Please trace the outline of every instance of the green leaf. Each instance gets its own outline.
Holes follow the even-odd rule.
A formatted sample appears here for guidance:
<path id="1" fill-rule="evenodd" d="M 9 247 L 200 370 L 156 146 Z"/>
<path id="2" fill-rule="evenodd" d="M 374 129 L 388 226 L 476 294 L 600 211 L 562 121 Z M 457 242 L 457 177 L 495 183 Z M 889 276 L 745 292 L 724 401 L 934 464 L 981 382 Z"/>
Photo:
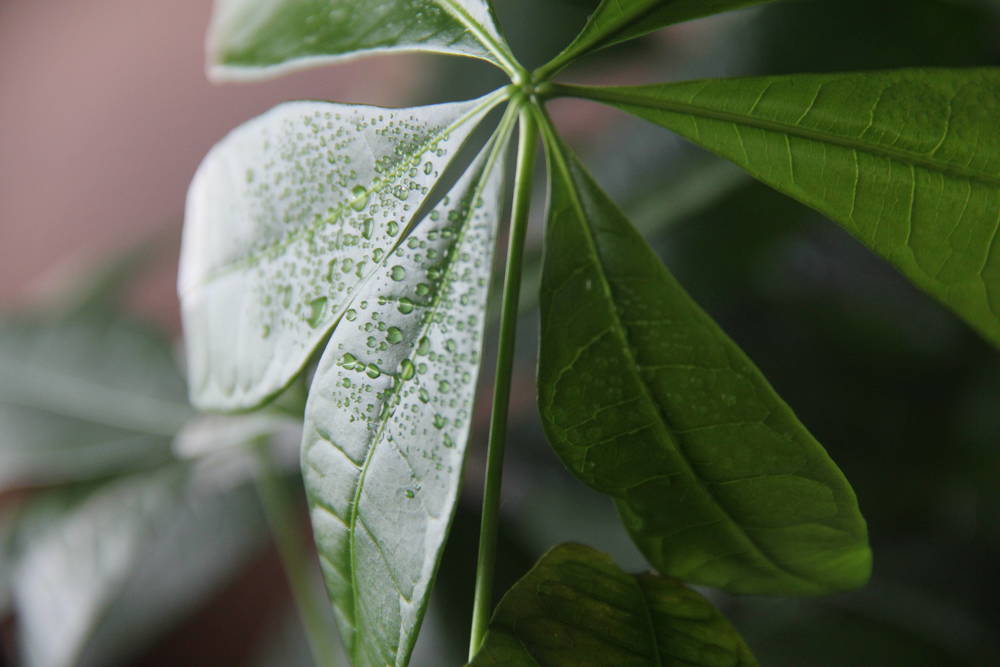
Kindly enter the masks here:
<path id="1" fill-rule="evenodd" d="M 580 57 L 594 51 L 638 37 L 667 26 L 728 11 L 765 3 L 774 0 L 604 0 L 589 18 L 583 29 L 573 42 L 550 62 L 539 70 L 539 76 L 546 78 Z"/>
<path id="2" fill-rule="evenodd" d="M 664 574 L 741 593 L 816 594 L 855 587 L 865 582 L 871 566 L 865 526 L 853 492 L 843 475 L 746 356 L 690 298 L 620 212 L 547 128 L 551 173 L 550 206 L 542 284 L 539 401 L 546 432 L 565 464 L 587 484 L 614 497 L 628 529 L 651 563 Z"/>
<path id="3" fill-rule="evenodd" d="M 170 458 L 170 439 L 193 414 L 185 400 L 185 387 L 177 369 L 169 343 L 147 327 L 119 316 L 108 316 L 103 309 L 98 314 L 87 311 L 64 318 L 28 318 L 0 322 L 0 368 L 4 369 L 0 390 L 0 488 L 85 480 L 162 463 Z"/>
<path id="4" fill-rule="evenodd" d="M 365 55 L 401 51 L 426 51 L 467 56 L 484 59 L 510 71 L 515 67 L 509 48 L 497 29 L 487 2 L 481 0 L 217 0 L 208 39 L 209 74 L 221 80 L 258 78 Z"/>
<path id="5" fill-rule="evenodd" d="M 994 344 L 1000 345 L 1000 137 L 1000 68 L 955 70 L 935 69 L 756 78 L 693 82 L 601 90 L 588 89 L 585 94 L 662 125 L 740 165 L 762 181 L 829 216 L 874 251 L 883 256 L 920 287 L 945 303 Z"/>
<path id="6" fill-rule="evenodd" d="M 149 474 L 120 478 L 100 487 L 60 515 L 44 523 L 40 531 L 21 536 L 27 545 L 16 566 L 14 592 L 23 664 L 39 667 L 123 664 L 123 655 L 137 648 L 211 593 L 244 559 L 258 549 L 266 534 L 252 494 L 243 491 L 210 497 L 188 484 L 184 467 L 171 466 Z"/>
<path id="7" fill-rule="evenodd" d="M 219 410 L 251 409 L 276 394 L 295 377 L 336 322 L 357 289 L 401 239 L 425 197 L 479 120 L 504 96 L 500 92 L 476 100 L 410 109 L 393 109 L 314 102 L 288 102 L 238 128 L 211 151 L 200 166 L 189 191 L 179 281 L 186 338 L 192 400 L 199 408 Z"/>
<path id="8" fill-rule="evenodd" d="M 455 506 L 481 354 L 487 287 L 500 202 L 501 159 L 506 143 L 506 131 L 396 250 L 387 256 L 350 305 L 321 358 L 307 402 L 302 461 L 316 543 L 341 630 L 355 665 L 405 665 L 412 650 Z"/>
<path id="9" fill-rule="evenodd" d="M 495 612 L 483 646 L 470 664 L 474 667 L 529 665 L 543 667 L 592 665 L 679 667 L 748 667 L 758 664 L 729 622 L 703 597 L 676 580 L 651 574 L 628 575 L 607 556 L 589 547 L 576 544 L 563 544 L 551 550 L 504 595 Z"/>

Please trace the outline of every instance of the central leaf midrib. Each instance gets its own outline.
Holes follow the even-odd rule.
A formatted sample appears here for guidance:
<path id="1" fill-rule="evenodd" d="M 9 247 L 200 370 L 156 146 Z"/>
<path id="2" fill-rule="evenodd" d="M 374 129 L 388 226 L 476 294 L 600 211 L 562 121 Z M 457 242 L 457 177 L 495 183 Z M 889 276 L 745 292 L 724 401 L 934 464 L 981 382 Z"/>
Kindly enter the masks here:
<path id="1" fill-rule="evenodd" d="M 381 422 L 375 436 L 373 437 L 360 473 L 352 504 L 349 525 L 349 550 L 351 562 L 352 604 L 355 621 L 354 631 L 357 635 L 360 623 L 357 588 L 357 565 L 355 532 L 360 510 L 361 494 L 369 467 L 377 445 L 382 439 L 386 429 L 398 409 L 396 404 Z M 475 202 L 481 194 L 494 163 L 496 145 L 506 145 L 506 138 L 501 136 L 494 139 L 495 144 L 478 178 L 463 226 L 455 241 L 449 256 L 449 270 L 428 307 L 430 313 L 435 313 L 440 305 L 446 290 L 442 288 L 453 278 L 454 259 L 468 234 L 471 220 L 476 212 Z M 437 322 L 430 316 L 413 341 L 419 341 Z M 391 404 L 402 388 L 403 382 L 395 382 L 386 401 Z M 393 254 L 388 252 L 378 268 L 385 268 Z M 503 130 L 502 124 L 498 131 Z"/>
<path id="2" fill-rule="evenodd" d="M 680 461 L 690 475 L 720 512 L 756 552 L 776 569 L 784 574 L 806 584 L 811 588 L 815 588 L 815 584 L 782 564 L 749 535 L 708 488 L 701 478 L 696 474 L 682 447 L 678 446 L 676 450 Z M 550 143 L 559 166 L 568 185 L 572 203 L 577 212 L 584 231 L 583 235 L 589 246 L 606 293 L 610 296 L 611 288 L 600 257 L 586 221 L 586 216 L 576 191 L 576 187 L 557 141 L 553 138 Z M 649 388 L 640 373 L 634 372 L 635 376 L 647 402 L 655 408 L 657 416 L 663 421 L 654 424 L 655 428 L 670 436 L 666 426 L 669 422 L 653 398 Z M 623 353 L 631 363 L 632 368 L 637 367 L 625 328 L 614 308 L 610 308 L 611 317 L 618 334 L 621 338 Z"/>
<path id="3" fill-rule="evenodd" d="M 919 167 L 947 175 L 977 181 L 992 187 L 1000 187 L 1000 175 L 978 172 L 953 163 L 933 160 L 921 154 L 880 144 L 870 143 L 844 136 L 791 124 L 733 112 L 723 111 L 694 103 L 651 98 L 647 96 L 635 94 L 623 89 L 590 87 L 560 86 L 573 96 L 613 104 L 620 104 L 698 117 L 786 135 L 815 142 L 831 144 Z"/>
<path id="4" fill-rule="evenodd" d="M 632 581 L 638 591 L 643 604 L 642 605 L 643 616 L 648 628 L 651 640 L 657 667 L 663 667 L 663 663 L 660 645 L 652 615 L 650 604 L 645 591 L 637 575 L 629 575 L 630 580 Z"/>
<path id="5" fill-rule="evenodd" d="M 476 40 L 481 44 L 497 59 L 498 63 L 510 76 L 518 70 L 508 49 L 503 48 L 501 44 L 491 35 L 455 0 L 435 0 L 446 12 L 450 14 L 471 33 Z"/>

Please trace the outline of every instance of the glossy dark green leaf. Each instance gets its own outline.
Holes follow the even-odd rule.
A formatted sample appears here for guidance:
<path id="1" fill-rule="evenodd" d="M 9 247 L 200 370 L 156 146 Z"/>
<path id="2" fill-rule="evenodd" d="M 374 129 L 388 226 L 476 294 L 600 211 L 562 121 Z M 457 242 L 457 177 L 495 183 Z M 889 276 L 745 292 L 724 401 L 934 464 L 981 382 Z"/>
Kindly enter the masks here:
<path id="1" fill-rule="evenodd" d="M 831 217 L 873 250 L 887 259 L 920 287 L 944 302 L 994 344 L 1000 345 L 1000 98 L 1000 69 L 931 69 L 704 81 L 601 90 L 589 89 L 587 94 L 670 129 L 746 168 L 753 176 Z"/>
<path id="2" fill-rule="evenodd" d="M 159 464 L 170 458 L 170 440 L 193 414 L 185 399 L 185 389 L 168 342 L 147 326 L 101 310 L 97 313 L 86 311 L 67 317 L 24 318 L 0 323 L 0 488 L 85 480 Z"/>
<path id="3" fill-rule="evenodd" d="M 588 20 L 582 31 L 567 48 L 540 70 L 548 75 L 557 71 L 579 57 L 596 50 L 638 37 L 672 24 L 773 1 L 769 0 L 603 0 Z"/>
<path id="4" fill-rule="evenodd" d="M 496 225 L 499 215 L 504 140 L 487 148 L 473 166 L 395 251 L 387 255 L 350 305 L 322 355 L 307 401 L 302 465 L 318 552 L 343 637 L 355 665 L 405 665 L 412 651 L 456 503 L 481 354 L 486 299 Z"/>
<path id="5" fill-rule="evenodd" d="M 477 100 L 409 109 L 395 109 L 316 102 L 285 103 L 233 131 L 207 155 L 189 189 L 179 281 L 188 356 L 190 390 L 193 402 L 203 409 L 232 410 L 254 407 L 278 392 L 297 375 L 340 316 L 355 293 L 401 239 L 425 197 L 479 120 L 502 98 L 497 93 Z"/>
<path id="6" fill-rule="evenodd" d="M 370 54 L 404 51 L 428 51 L 475 57 L 490 61 L 502 67 L 509 67 L 512 62 L 509 49 L 497 28 L 486 0 L 216 0 L 214 16 L 208 39 L 209 72 L 218 79 L 238 79 L 257 78 Z"/>
<path id="7" fill-rule="evenodd" d="M 676 580 L 649 573 L 633 575 L 623 572 L 608 556 L 579 544 L 563 544 L 549 551 L 502 599 L 492 618 L 484 644 L 471 663 L 472 667 L 513 666 L 564 667 L 604 666 L 629 667 L 748 667 L 758 664 L 742 640 L 725 618 L 705 598 Z"/>
<path id="8" fill-rule="evenodd" d="M 626 524 L 640 548 L 661 573 L 741 593 L 816 594 L 855 587 L 865 582 L 871 566 L 865 526 L 853 492 L 839 470 L 745 355 L 689 297 L 621 213 L 550 133 L 551 194 L 542 284 L 539 401 L 546 432 L 565 464 L 587 484 L 614 497 Z"/>

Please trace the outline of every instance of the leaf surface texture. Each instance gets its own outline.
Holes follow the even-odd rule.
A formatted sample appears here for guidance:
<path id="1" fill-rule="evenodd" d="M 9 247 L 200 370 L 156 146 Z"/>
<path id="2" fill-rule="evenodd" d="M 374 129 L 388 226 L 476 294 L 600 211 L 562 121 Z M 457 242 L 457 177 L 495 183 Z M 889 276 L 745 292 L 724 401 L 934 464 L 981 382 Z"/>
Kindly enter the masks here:
<path id="1" fill-rule="evenodd" d="M 218 79 L 238 79 L 255 78 L 368 54 L 401 51 L 427 51 L 476 57 L 500 64 L 509 56 L 509 50 L 495 25 L 490 8 L 485 0 L 217 0 L 208 42 L 210 72 Z"/>
<path id="2" fill-rule="evenodd" d="M 842 74 L 802 75 L 691 82 L 613 89 L 597 94 L 605 101 L 670 129 L 740 165 L 762 181 L 829 216 L 874 251 L 888 260 L 917 285 L 942 301 L 994 344 L 1000 345 L 1000 103 L 1000 69 L 928 69 Z"/>
<path id="3" fill-rule="evenodd" d="M 494 143 L 396 250 L 387 256 L 353 301 L 332 336 L 319 363 L 307 403 L 302 466 L 321 563 L 345 642 L 356 665 L 406 665 L 416 637 L 456 502 L 481 355 L 486 297 L 500 200 L 502 146 Z"/>
<path id="4" fill-rule="evenodd" d="M 363 282 L 404 235 L 424 198 L 479 120 L 499 98 L 496 94 L 476 100 L 409 109 L 396 109 L 315 102 L 288 102 L 234 130 L 204 159 L 189 190 L 179 283 L 187 345 L 191 397 L 201 409 L 232 410 L 254 407 L 277 393 L 297 375 Z"/>
<path id="5" fill-rule="evenodd" d="M 551 550 L 503 597 L 494 614 L 483 646 L 471 663 L 472 667 L 512 666 L 575 667 L 582 665 L 614 665 L 622 667 L 750 667 L 757 664 L 744 643 L 725 618 L 702 596 L 673 579 L 650 574 L 629 575 L 621 570 L 608 556 L 579 544 L 563 544 Z"/>
<path id="6" fill-rule="evenodd" d="M 664 574 L 741 593 L 818 594 L 855 587 L 866 581 L 871 567 L 865 527 L 853 492 L 843 475 L 746 356 L 688 296 L 629 222 L 551 133 L 547 141 L 552 171 L 549 215 L 542 283 L 538 402 L 549 439 L 570 470 L 589 485 L 614 497 L 628 529 L 653 566 Z"/>

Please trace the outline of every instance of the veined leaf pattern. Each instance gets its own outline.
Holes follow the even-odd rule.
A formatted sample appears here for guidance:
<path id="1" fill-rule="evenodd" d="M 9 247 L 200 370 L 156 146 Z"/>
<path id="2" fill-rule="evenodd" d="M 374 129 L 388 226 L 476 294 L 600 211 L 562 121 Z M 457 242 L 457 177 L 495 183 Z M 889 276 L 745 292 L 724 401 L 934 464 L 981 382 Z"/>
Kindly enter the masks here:
<path id="1" fill-rule="evenodd" d="M 843 475 L 746 356 L 688 296 L 624 216 L 550 132 L 546 140 L 553 170 L 542 285 L 539 402 L 546 432 L 563 461 L 581 480 L 615 498 L 627 528 L 652 564 L 664 574 L 741 593 L 818 594 L 855 587 L 867 581 L 871 565 L 865 525 L 852 490 Z"/>
<path id="2" fill-rule="evenodd" d="M 511 62 L 510 52 L 494 21 L 486 0 L 217 0 L 208 42 L 210 74 L 223 80 L 258 78 L 365 55 L 399 51 L 427 51 L 476 57 L 508 68 Z"/>
<path id="3" fill-rule="evenodd" d="M 252 408 L 281 390 L 298 373 L 341 314 L 359 284 L 391 253 L 439 176 L 480 119 L 502 96 L 496 93 L 477 100 L 409 109 L 396 109 L 315 102 L 288 102 L 234 130 L 204 159 L 189 190 L 179 281 L 188 355 L 190 389 L 193 402 L 202 409 L 229 410 Z"/>
<path id="4" fill-rule="evenodd" d="M 504 595 L 494 614 L 484 644 L 470 664 L 474 667 L 504 666 L 575 667 L 582 665 L 613 665 L 619 667 L 751 667 L 758 664 L 738 634 L 708 600 L 676 580 L 648 573 L 633 575 L 623 572 L 608 556 L 579 544 L 563 544 L 552 549 Z"/>
<path id="5" fill-rule="evenodd" d="M 996 345 L 1000 345 L 1000 135 L 1000 68 L 955 70 L 933 69 L 716 80 L 609 89 L 593 96 L 670 129 L 744 167 L 758 179 L 829 216 L 875 252 L 883 256 L 920 287 L 941 300 Z"/>
<path id="6" fill-rule="evenodd" d="M 456 503 L 481 353 L 487 292 L 499 206 L 505 135 L 488 147 L 464 176 L 394 252 L 388 254 L 351 304 L 334 332 L 319 363 L 307 405 L 302 464 L 316 540 L 326 580 L 346 643 L 356 665 L 405 665 L 413 646 Z"/>

